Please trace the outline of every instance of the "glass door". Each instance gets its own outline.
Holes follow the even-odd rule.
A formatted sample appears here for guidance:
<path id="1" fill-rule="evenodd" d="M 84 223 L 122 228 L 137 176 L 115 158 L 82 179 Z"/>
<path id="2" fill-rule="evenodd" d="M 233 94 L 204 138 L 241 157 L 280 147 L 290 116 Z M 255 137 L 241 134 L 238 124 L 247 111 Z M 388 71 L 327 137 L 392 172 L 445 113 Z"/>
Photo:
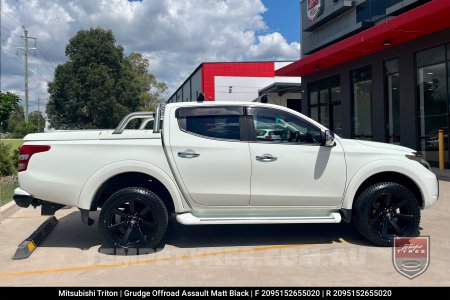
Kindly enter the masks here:
<path id="1" fill-rule="evenodd" d="M 418 114 L 419 112 L 419 148 L 427 160 L 436 165 L 439 160 L 439 144 L 438 135 L 439 129 L 443 129 L 445 137 L 445 162 L 448 163 L 448 107 L 447 68 L 445 60 L 445 47 L 444 46 L 422 51 L 417 54 L 417 84 L 419 103 Z"/>

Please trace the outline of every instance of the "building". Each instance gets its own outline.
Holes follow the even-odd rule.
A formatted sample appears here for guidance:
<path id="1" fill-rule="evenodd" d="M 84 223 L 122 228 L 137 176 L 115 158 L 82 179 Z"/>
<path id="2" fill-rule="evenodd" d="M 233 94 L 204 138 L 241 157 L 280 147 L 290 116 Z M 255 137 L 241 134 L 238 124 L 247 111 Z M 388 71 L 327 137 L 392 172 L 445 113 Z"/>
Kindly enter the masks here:
<path id="1" fill-rule="evenodd" d="M 436 163 L 438 159 L 437 146 L 437 131 L 441 128 L 445 130 L 448 138 L 450 90 L 450 1 L 434 0 L 357 0 L 353 1 L 339 0 L 328 1 L 318 0 L 303 0 L 300 4 L 301 13 L 302 51 L 302 58 L 294 63 L 275 71 L 277 76 L 301 76 L 303 93 L 302 112 L 317 120 L 343 137 L 401 144 L 421 151 L 431 163 Z M 447 140 L 445 158 L 449 162 L 448 144 Z"/>
<path id="2" fill-rule="evenodd" d="M 246 101 L 250 102 L 259 99 L 259 90 L 276 83 L 280 85 L 293 85 L 294 90 L 291 88 L 288 93 L 273 94 L 269 95 L 269 101 L 286 106 L 299 107 L 300 99 L 300 85 L 301 79 L 298 77 L 281 77 L 275 76 L 275 71 L 283 67 L 288 65 L 293 62 L 275 62 L 225 62 L 203 63 L 198 66 L 195 70 L 171 96 L 167 102 L 177 102 L 196 101 L 199 93 L 203 93 L 206 101 Z"/>

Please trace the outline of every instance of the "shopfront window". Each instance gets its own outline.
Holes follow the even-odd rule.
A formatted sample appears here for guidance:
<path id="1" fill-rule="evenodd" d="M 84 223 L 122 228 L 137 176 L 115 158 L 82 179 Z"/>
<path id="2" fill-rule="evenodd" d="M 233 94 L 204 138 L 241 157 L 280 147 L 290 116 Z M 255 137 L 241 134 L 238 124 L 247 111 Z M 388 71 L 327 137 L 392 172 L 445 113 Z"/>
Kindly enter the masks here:
<path id="1" fill-rule="evenodd" d="M 385 70 L 386 90 L 386 110 L 387 114 L 386 127 L 386 132 L 387 142 L 396 144 L 400 144 L 400 105 L 399 82 L 398 59 L 391 59 L 393 60 L 386 61 L 384 65 Z"/>
<path id="2" fill-rule="evenodd" d="M 371 67 L 365 67 L 351 72 L 352 92 L 351 91 L 352 99 L 353 113 L 352 136 L 357 139 L 372 140 L 372 104 L 371 106 L 372 98 L 372 80 Z"/>
<path id="3" fill-rule="evenodd" d="M 417 73 L 417 85 L 419 104 L 418 112 L 419 124 L 419 148 L 424 154 L 426 159 L 432 162 L 438 162 L 438 151 L 439 147 L 438 134 L 439 129 L 443 129 L 446 132 L 448 132 L 448 99 L 449 95 L 447 86 L 449 75 L 447 69 L 446 54 L 446 50 L 445 46 L 441 46 L 416 53 Z M 448 134 L 445 137 L 445 161 L 448 162 Z"/>
<path id="4" fill-rule="evenodd" d="M 340 88 L 340 79 L 338 75 L 308 84 L 308 91 L 310 107 L 310 112 L 311 118 L 317 121 L 328 128 L 329 128 L 337 134 L 342 135 L 341 99 Z"/>

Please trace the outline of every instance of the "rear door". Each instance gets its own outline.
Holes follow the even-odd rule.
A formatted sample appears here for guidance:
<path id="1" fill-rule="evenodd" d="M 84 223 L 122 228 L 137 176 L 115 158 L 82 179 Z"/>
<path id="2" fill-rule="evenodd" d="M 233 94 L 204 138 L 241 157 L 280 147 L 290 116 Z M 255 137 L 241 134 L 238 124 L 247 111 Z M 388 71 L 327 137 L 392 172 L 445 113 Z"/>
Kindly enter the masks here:
<path id="1" fill-rule="evenodd" d="M 243 106 L 225 106 L 221 107 L 215 106 L 177 107 L 175 113 L 176 122 L 171 122 L 170 131 L 170 146 L 172 157 L 181 182 L 193 201 L 200 205 L 209 206 L 248 206 L 250 197 L 250 183 L 251 167 L 249 147 L 245 136 L 245 132 L 243 128 L 244 110 Z"/>

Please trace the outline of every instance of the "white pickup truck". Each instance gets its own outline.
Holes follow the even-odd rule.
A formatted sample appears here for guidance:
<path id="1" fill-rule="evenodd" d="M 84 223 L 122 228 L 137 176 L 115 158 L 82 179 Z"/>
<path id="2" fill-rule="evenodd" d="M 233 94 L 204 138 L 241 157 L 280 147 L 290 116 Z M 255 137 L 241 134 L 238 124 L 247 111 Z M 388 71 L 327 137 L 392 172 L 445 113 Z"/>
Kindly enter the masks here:
<path id="1" fill-rule="evenodd" d="M 351 222 L 366 239 L 377 245 L 390 246 L 395 236 L 414 236 L 418 234 L 421 209 L 429 208 L 438 199 L 439 190 L 437 178 L 420 154 L 411 149 L 389 144 L 339 138 L 320 124 L 297 112 L 280 106 L 257 103 L 227 102 L 202 102 L 198 103 L 175 103 L 157 107 L 155 112 L 133 113 L 125 117 L 115 130 L 62 131 L 27 135 L 21 149 L 18 166 L 20 187 L 15 190 L 14 199 L 19 206 L 24 207 L 42 205 L 42 215 L 52 214 L 63 206 L 73 206 L 80 209 L 82 221 L 90 226 L 93 222 L 88 213 L 101 208 L 99 228 L 107 242 L 114 246 L 128 248 L 157 246 L 165 236 L 169 215 L 175 215 L 178 222 L 188 225 L 219 224 L 338 223 L 342 221 Z M 128 122 L 136 118 L 140 119 L 141 125 L 138 129 L 126 129 Z M 267 134 L 257 135 L 262 130 L 277 132 L 276 139 Z M 146 129 L 153 122 L 153 130 Z"/>

